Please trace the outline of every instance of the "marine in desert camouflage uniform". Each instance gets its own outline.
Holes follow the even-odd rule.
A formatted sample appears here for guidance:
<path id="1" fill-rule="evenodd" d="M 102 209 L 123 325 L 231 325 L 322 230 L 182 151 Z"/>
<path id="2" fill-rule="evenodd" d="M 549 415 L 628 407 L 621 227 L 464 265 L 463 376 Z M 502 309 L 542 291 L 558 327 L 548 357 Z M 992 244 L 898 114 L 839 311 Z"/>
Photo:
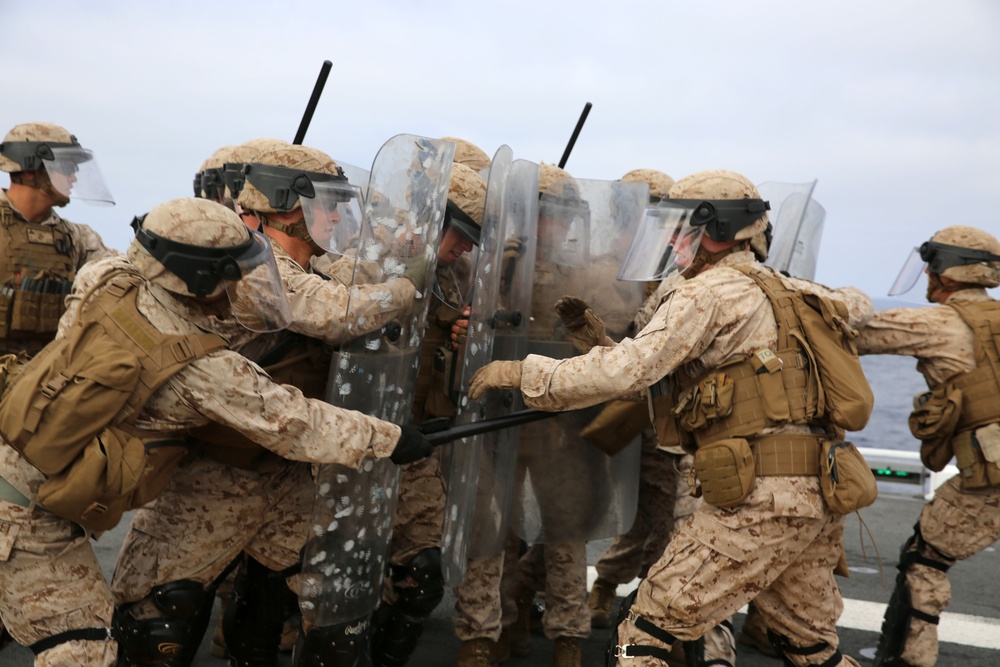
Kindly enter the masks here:
<path id="1" fill-rule="evenodd" d="M 92 157 L 66 129 L 54 124 L 37 122 L 17 125 L 7 133 L 0 147 L 0 169 L 10 174 L 11 183 L 8 189 L 0 191 L 0 311 L 0 353 L 36 352 L 54 337 L 59 319 L 64 311 L 64 299 L 78 270 L 87 262 L 118 253 L 107 248 L 98 234 L 91 227 L 63 219 L 54 209 L 68 205 L 71 197 L 95 203 L 114 204 Z"/>
<path id="2" fill-rule="evenodd" d="M 990 297 L 985 288 L 1000 286 L 1000 241 L 982 230 L 965 226 L 950 226 L 938 232 L 920 248 L 918 268 L 926 267 L 928 277 L 927 300 L 937 305 L 931 308 L 897 308 L 876 313 L 861 333 L 858 343 L 859 353 L 907 355 L 918 359 L 917 368 L 926 380 L 929 391 L 916 397 L 910 423 L 914 435 L 922 440 L 921 457 L 926 467 L 939 472 L 955 455 L 960 474 L 937 489 L 933 500 L 923 507 L 912 537 L 902 546 L 895 590 L 889 603 L 875 664 L 879 667 L 932 667 L 938 660 L 937 622 L 952 598 L 947 573 L 956 562 L 969 558 L 1000 539 L 1000 380 L 1000 302 Z M 913 283 L 892 290 L 906 292 Z"/>
<path id="3" fill-rule="evenodd" d="M 169 651 L 185 634 L 184 623 L 158 617 L 189 601 L 187 588 L 174 589 L 157 598 L 163 610 L 148 617 L 137 608 L 115 615 L 113 601 L 84 529 L 30 503 L 45 477 L 5 443 L 0 449 L 0 475 L 25 498 L 24 502 L 0 501 L 4 559 L 0 567 L 0 611 L 18 642 L 36 648 L 36 666 L 112 667 L 118 658 L 118 638 L 131 654 L 145 656 L 150 665 L 169 657 Z M 326 462 L 355 466 L 370 456 L 396 456 L 401 462 L 428 454 L 432 450 L 419 433 L 304 397 L 299 390 L 276 384 L 254 364 L 231 350 L 218 350 L 200 358 L 170 378 L 146 403 L 135 425 L 144 431 L 181 433 L 214 421 L 226 425 L 281 457 L 307 462 Z M 74 303 L 112 272 L 126 271 L 143 278 L 136 301 L 138 313 L 160 332 L 174 334 L 216 333 L 233 343 L 250 335 L 215 296 L 222 294 L 222 277 L 211 268 L 247 246 L 250 233 L 234 213 L 217 204 L 200 200 L 173 200 L 157 207 L 135 225 L 138 236 L 129 248 L 128 257 L 110 258 L 89 264 L 80 272 L 69 300 L 70 312 L 61 320 L 59 336 L 65 335 L 75 319 Z M 202 294 L 191 292 L 185 279 L 169 270 L 152 255 L 152 238 L 158 247 L 172 241 L 210 251 L 187 265 L 186 271 L 217 281 Z"/>
<path id="4" fill-rule="evenodd" d="M 190 463 L 178 470 L 161 496 L 137 511 L 116 565 L 112 588 L 120 605 L 140 605 L 166 587 L 185 585 L 211 591 L 241 552 L 245 561 L 237 581 L 241 601 L 226 614 L 226 646 L 240 664 L 255 665 L 274 661 L 287 603 L 286 577 L 299 565 L 301 548 L 307 539 L 314 494 L 309 465 L 284 459 L 214 424 L 192 434 L 207 443 Z M 283 287 L 290 299 L 292 318 L 287 332 L 245 338 L 231 348 L 263 365 L 275 381 L 292 385 L 311 398 L 324 398 L 331 353 L 325 347 L 380 328 L 412 306 L 415 289 L 407 278 L 353 289 L 312 272 L 309 259 L 324 252 L 307 230 L 302 207 L 313 205 L 307 197 L 277 207 L 269 199 L 267 181 L 258 180 L 256 174 L 273 167 L 277 176 L 332 178 L 339 175 L 336 163 L 319 150 L 272 140 L 254 140 L 256 154 L 248 159 L 248 177 L 237 198 L 244 222 L 270 237 Z M 192 658 L 211 609 L 211 595 L 205 595 L 191 624 L 198 628 L 184 652 L 173 657 L 170 664 L 184 665 Z M 352 311 L 360 315 L 347 322 L 348 296 L 354 300 Z"/>
<path id="5" fill-rule="evenodd" d="M 696 641 L 756 596 L 756 601 L 789 665 L 858 665 L 839 651 L 835 625 L 843 605 L 832 573 L 841 552 L 843 518 L 826 507 L 816 473 L 791 476 L 757 476 L 755 486 L 740 503 L 728 511 L 705 504 L 677 528 L 669 546 L 622 609 L 629 615 L 618 624 L 607 664 L 646 666 L 665 665 L 670 647 L 675 643 Z M 487 388 L 519 388 L 527 405 L 548 410 L 562 410 L 638 393 L 669 375 L 687 384 L 728 362 L 777 344 L 776 320 L 764 293 L 743 270 L 757 270 L 748 240 L 766 226 L 766 209 L 751 181 L 733 172 L 709 170 L 682 179 L 671 188 L 670 199 L 698 200 L 691 211 L 712 214 L 703 204 L 739 212 L 740 221 L 728 233 L 709 226 L 694 258 L 678 250 L 687 280 L 665 300 L 643 331 L 615 347 L 596 347 L 584 356 L 560 361 L 531 355 L 522 362 L 493 362 L 474 376 L 469 396 L 477 396 Z M 871 316 L 871 299 L 851 287 L 833 291 L 811 282 L 773 277 L 785 286 L 841 301 L 855 327 Z M 826 424 L 773 426 L 772 435 L 819 439 L 833 434 Z"/>

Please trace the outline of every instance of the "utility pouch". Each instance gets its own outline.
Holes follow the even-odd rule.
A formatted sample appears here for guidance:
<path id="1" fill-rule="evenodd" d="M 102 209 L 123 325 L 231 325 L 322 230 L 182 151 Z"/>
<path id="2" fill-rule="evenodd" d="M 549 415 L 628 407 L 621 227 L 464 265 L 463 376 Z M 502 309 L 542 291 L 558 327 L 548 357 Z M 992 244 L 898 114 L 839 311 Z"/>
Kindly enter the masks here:
<path id="1" fill-rule="evenodd" d="M 783 422 L 791 420 L 791 412 L 781 373 L 782 367 L 782 361 L 771 349 L 763 348 L 751 355 L 749 360 L 755 372 L 755 379 L 767 419 L 776 422 Z"/>
<path id="2" fill-rule="evenodd" d="M 729 438 L 720 440 L 698 448 L 694 455 L 693 469 L 700 483 L 705 502 L 717 507 L 728 509 L 740 504 L 753 490 L 756 478 L 753 452 L 747 440 L 740 438 Z"/>
<path id="3" fill-rule="evenodd" d="M 142 439 L 111 427 L 104 429 L 87 444 L 76 462 L 59 473 L 49 477 L 41 484 L 38 494 L 39 505 L 56 515 L 77 523 L 92 532 L 108 530 L 116 525 L 125 511 L 130 509 L 130 497 L 146 472 L 147 462 Z"/>
<path id="4" fill-rule="evenodd" d="M 61 294 L 49 293 L 41 293 L 39 296 L 39 310 L 38 323 L 35 329 L 36 333 L 53 333 L 57 331 L 59 320 L 63 312 L 63 305 L 65 297 Z"/>
<path id="5" fill-rule="evenodd" d="M 146 462 L 145 470 L 131 495 L 129 509 L 139 507 L 149 502 L 159 495 L 167 485 L 176 469 L 192 456 L 197 449 L 195 445 L 181 438 L 166 438 L 164 439 L 146 440 L 142 441 L 145 450 Z M 264 453 L 271 454 L 266 450 L 260 448 Z"/>
<path id="6" fill-rule="evenodd" d="M 868 463 L 854 444 L 840 440 L 825 440 L 821 448 L 820 475 L 821 491 L 830 510 L 836 514 L 845 515 L 856 511 L 873 504 L 878 495 L 877 483 Z"/>
<path id="7" fill-rule="evenodd" d="M 935 389 L 916 395 L 913 401 L 914 408 L 909 417 L 908 421 L 911 433 L 921 441 L 920 453 L 923 464 L 929 469 L 936 472 L 943 470 L 953 455 L 952 439 L 961 414 L 962 398 L 962 391 L 951 385 L 941 385 Z"/>
<path id="8" fill-rule="evenodd" d="M 12 299 L 10 331 L 35 333 L 39 323 L 39 314 L 41 293 L 36 291 L 23 289 L 23 284 L 29 279 L 24 279 L 21 287 L 15 288 Z"/>
<path id="9" fill-rule="evenodd" d="M 689 431 L 695 431 L 731 414 L 735 387 L 733 379 L 724 372 L 713 372 L 681 395 L 673 412 L 680 418 L 682 427 Z"/>
<path id="10" fill-rule="evenodd" d="M 580 436 L 593 444 L 610 456 L 615 455 L 634 440 L 650 422 L 646 403 L 616 400 L 608 402 L 597 416 L 580 431 Z"/>
<path id="11" fill-rule="evenodd" d="M 12 311 L 14 292 L 10 286 L 4 285 L 0 287 L 0 338 L 6 338 L 9 334 L 12 315 Z"/>
<path id="12" fill-rule="evenodd" d="M 648 396 L 647 407 L 649 420 L 653 425 L 657 440 L 657 449 L 675 453 L 681 453 L 678 449 L 690 452 L 694 452 L 692 448 L 693 442 L 691 434 L 682 430 L 679 426 L 677 417 L 674 411 L 674 403 L 670 394 L 657 392 L 651 386 Z"/>
<path id="13" fill-rule="evenodd" d="M 1000 446 L 1000 425 L 992 424 L 974 431 L 964 431 L 954 436 L 953 445 L 962 489 L 969 491 L 1000 485 L 1000 466 L 987 458 L 987 453 L 995 457 Z"/>

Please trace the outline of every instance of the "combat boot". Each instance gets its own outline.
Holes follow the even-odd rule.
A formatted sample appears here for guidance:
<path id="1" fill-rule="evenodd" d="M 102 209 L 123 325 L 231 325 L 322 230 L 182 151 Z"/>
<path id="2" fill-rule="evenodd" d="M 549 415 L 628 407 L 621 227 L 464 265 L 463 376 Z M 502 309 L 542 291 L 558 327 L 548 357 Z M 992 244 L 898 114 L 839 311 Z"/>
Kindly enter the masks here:
<path id="1" fill-rule="evenodd" d="M 461 641 L 457 656 L 456 667 L 496 667 L 497 663 L 495 653 L 497 644 L 488 638 L 476 638 L 471 640 Z"/>
<path id="2" fill-rule="evenodd" d="M 615 600 L 617 585 L 599 578 L 594 582 L 588 598 L 588 604 L 591 614 L 591 628 L 610 628 L 612 607 Z"/>
<path id="3" fill-rule="evenodd" d="M 754 649 L 760 653 L 769 657 L 775 658 L 779 657 L 768 638 L 766 623 L 754 604 L 749 604 L 748 612 L 738 638 L 739 643 Z"/>
<path id="4" fill-rule="evenodd" d="M 582 652 L 579 638 L 573 637 L 558 637 L 555 641 L 552 666 L 555 667 L 582 667 Z"/>

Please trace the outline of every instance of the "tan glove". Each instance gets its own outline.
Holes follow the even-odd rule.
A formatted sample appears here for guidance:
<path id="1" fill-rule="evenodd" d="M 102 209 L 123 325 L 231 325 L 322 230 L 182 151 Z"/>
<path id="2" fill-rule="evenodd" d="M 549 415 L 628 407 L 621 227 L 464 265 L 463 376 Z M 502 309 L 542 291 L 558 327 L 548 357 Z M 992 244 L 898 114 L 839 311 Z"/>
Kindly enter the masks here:
<path id="1" fill-rule="evenodd" d="M 471 379 L 468 394 L 470 399 L 474 400 L 479 398 L 489 389 L 520 389 L 522 372 L 522 361 L 495 361 L 488 364 L 475 373 Z"/>
<path id="2" fill-rule="evenodd" d="M 607 338 L 605 324 L 589 305 L 586 301 L 572 296 L 565 296 L 556 302 L 554 308 L 567 329 L 569 339 L 580 353 L 585 353 L 596 346 L 604 346 L 610 344 L 610 339 Z"/>

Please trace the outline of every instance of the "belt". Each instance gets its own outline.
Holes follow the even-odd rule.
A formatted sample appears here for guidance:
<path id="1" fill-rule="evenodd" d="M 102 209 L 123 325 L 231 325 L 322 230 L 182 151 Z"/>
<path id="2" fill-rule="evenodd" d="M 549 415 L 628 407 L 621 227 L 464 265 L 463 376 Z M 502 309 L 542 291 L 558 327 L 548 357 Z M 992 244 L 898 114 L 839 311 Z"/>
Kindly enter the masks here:
<path id="1" fill-rule="evenodd" d="M 749 439 L 754 454 L 756 475 L 761 476 L 815 476 L 820 474 L 820 443 L 828 436 L 800 434 L 774 434 Z"/>
<path id="2" fill-rule="evenodd" d="M 24 507 L 29 507 L 30 503 L 29 499 L 22 494 L 5 479 L 0 476 L 0 500 L 6 501 Z"/>

